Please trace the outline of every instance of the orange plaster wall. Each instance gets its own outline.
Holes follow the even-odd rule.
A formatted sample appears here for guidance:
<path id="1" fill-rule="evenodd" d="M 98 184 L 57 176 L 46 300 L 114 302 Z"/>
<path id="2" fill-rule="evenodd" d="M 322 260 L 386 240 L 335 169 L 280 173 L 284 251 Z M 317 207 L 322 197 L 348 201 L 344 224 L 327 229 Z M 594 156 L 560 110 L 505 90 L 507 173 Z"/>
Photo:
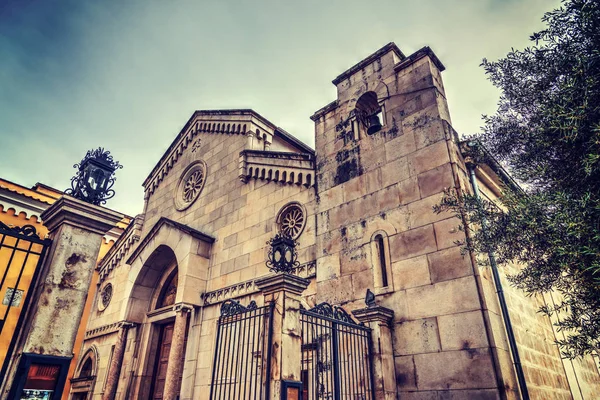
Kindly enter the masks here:
<path id="1" fill-rule="evenodd" d="M 73 358 L 70 364 L 69 371 L 63 392 L 62 399 L 68 399 L 71 386 L 70 380 L 75 373 L 88 319 L 93 305 L 98 283 L 98 272 L 94 271 L 88 295 L 73 348 Z M 0 188 L 6 189 L 10 191 L 51 205 L 61 196 L 62 192 L 38 183 L 31 189 L 0 178 Z M 4 209 L 4 205 L 0 204 L 0 221 L 10 226 L 34 225 L 41 238 L 47 237 L 48 229 L 42 224 L 37 216 L 28 216 L 23 212 L 16 214 L 13 208 Z M 2 363 L 14 332 L 8 330 L 8 319 L 0 339 L 0 364 Z M 26 283 L 28 289 L 29 281 L 25 280 L 26 276 L 32 277 L 36 266 L 28 266 L 25 271 L 19 288 L 23 290 Z M 103 240 L 98 257 L 98 263 L 103 258 L 110 248 L 114 245 L 114 241 L 107 242 Z M 117 224 L 117 228 L 125 229 L 131 221 L 130 217 L 126 217 Z M 12 325 L 14 330 L 18 313 L 13 318 L 11 313 L 11 318 L 16 319 Z M 0 265 L 7 262 L 2 259 Z"/>
<path id="2" fill-rule="evenodd" d="M 0 366 L 3 363 L 15 330 L 23 306 L 23 302 L 20 307 L 11 307 L 0 337 Z M 0 204 L 0 221 L 10 226 L 34 225 L 41 237 L 45 237 L 47 233 L 47 229 L 41 224 L 35 216 L 27 219 L 25 213 L 15 214 L 15 210 L 11 208 L 5 211 Z M 37 263 L 38 257 L 30 258 L 29 257 L 17 289 L 24 290 L 23 299 L 27 295 Z M 9 264 L 10 252 L 5 252 L 0 255 L 0 273 L 4 272 L 4 268 Z M 17 271 L 13 273 L 9 269 L 7 280 L 15 282 Z M 0 314 L 3 318 L 7 306 L 2 306 L 0 297 Z M 13 264 L 20 263 L 18 259 L 13 259 Z M 3 297 L 4 289 L 1 297 Z M 11 240 L 7 238 L 4 240 Z"/>

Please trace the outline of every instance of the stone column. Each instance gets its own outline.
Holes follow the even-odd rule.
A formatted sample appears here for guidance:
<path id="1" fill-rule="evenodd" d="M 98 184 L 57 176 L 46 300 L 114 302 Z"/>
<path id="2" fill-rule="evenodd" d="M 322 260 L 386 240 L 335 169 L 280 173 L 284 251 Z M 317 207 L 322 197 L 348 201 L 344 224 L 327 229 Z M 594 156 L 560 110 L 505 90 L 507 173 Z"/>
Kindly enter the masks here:
<path id="1" fill-rule="evenodd" d="M 278 273 L 257 280 L 256 285 L 263 292 L 265 304 L 274 304 L 273 319 L 272 323 L 273 327 L 271 349 L 271 368 L 270 377 L 266 377 L 268 383 L 270 379 L 270 399 L 277 400 L 281 399 L 281 380 L 301 381 L 301 327 L 300 314 L 301 294 L 309 286 L 310 280 L 293 275 L 282 273 Z"/>
<path id="2" fill-rule="evenodd" d="M 134 325 L 126 322 L 122 322 L 119 329 L 117 339 L 107 374 L 106 386 L 101 400 L 113 400 L 116 394 L 121 368 L 126 347 L 128 329 Z"/>
<path id="3" fill-rule="evenodd" d="M 176 400 L 179 395 L 179 389 L 181 386 L 181 377 L 183 370 L 183 364 L 182 359 L 185 353 L 185 341 L 187 321 L 188 312 L 191 312 L 191 307 L 184 304 L 177 304 L 175 307 L 176 314 L 170 351 L 169 356 L 163 399 L 168 400 Z"/>
<path id="4" fill-rule="evenodd" d="M 397 390 L 391 330 L 390 325 L 394 314 L 393 310 L 379 306 L 373 306 L 362 309 L 352 311 L 352 313 L 359 321 L 365 323 L 372 331 L 372 339 L 373 347 L 371 350 L 373 357 L 373 369 L 375 392 L 375 399 L 380 400 L 392 400 L 397 398 Z"/>
<path id="5" fill-rule="evenodd" d="M 122 219 L 123 215 L 103 207 L 92 205 L 68 196 L 63 196 L 40 215 L 44 225 L 48 228 L 52 242 L 39 282 L 39 296 L 33 300 L 35 304 L 31 312 L 32 318 L 22 352 L 57 356 L 72 356 L 75 339 L 88 294 L 93 273 L 104 234 Z"/>

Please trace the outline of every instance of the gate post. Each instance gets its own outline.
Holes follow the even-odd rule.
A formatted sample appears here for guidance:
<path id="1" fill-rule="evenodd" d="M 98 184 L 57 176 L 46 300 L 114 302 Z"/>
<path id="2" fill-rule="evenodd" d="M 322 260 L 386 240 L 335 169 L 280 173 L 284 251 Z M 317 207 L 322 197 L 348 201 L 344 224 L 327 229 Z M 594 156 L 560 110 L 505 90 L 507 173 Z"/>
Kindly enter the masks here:
<path id="1" fill-rule="evenodd" d="M 271 338 L 271 358 L 264 361 L 270 366 L 270 376 L 265 376 L 270 395 L 266 395 L 267 399 L 277 400 L 282 399 L 282 381 L 301 381 L 301 327 L 300 316 L 301 294 L 309 286 L 310 280 L 298 276 L 280 272 L 256 280 L 257 287 L 263 292 L 265 305 L 271 303 L 274 307 L 271 319 L 271 330 L 269 334 Z"/>
<path id="2" fill-rule="evenodd" d="M 123 218 L 123 214 L 67 196 L 62 196 L 40 215 L 48 230 L 52 243 L 40 273 L 37 287 L 31 288 L 33 303 L 27 317 L 19 344 L 15 351 L 13 364 L 6 376 L 8 382 L 13 382 L 9 398 L 20 396 L 26 382 L 27 369 L 33 360 L 45 360 L 45 364 L 56 366 L 60 364 L 61 373 L 58 377 L 53 398 L 60 398 L 73 352 L 73 347 L 88 294 L 103 235 Z"/>
<path id="3" fill-rule="evenodd" d="M 381 306 L 371 305 L 365 308 L 352 311 L 352 313 L 359 321 L 365 323 L 371 330 L 371 350 L 373 365 L 375 399 L 380 400 L 391 400 L 397 398 L 397 390 L 391 331 L 390 326 L 394 314 L 393 310 Z"/>

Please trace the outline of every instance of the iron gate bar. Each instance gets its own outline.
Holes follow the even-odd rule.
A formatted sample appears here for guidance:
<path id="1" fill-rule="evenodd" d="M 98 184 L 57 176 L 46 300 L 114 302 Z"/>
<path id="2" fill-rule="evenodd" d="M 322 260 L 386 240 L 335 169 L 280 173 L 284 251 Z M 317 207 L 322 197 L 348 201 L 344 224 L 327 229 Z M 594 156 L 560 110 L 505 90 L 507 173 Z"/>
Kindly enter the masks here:
<path id="1" fill-rule="evenodd" d="M 352 317 L 340 307 L 332 306 L 326 303 L 322 303 L 310 310 L 301 310 L 302 342 L 302 368 L 308 372 L 307 382 L 303 383 L 309 398 L 304 400 L 328 399 L 341 400 L 353 400 L 357 399 L 370 400 L 374 399 L 374 385 L 371 329 L 354 321 Z"/>
<path id="2" fill-rule="evenodd" d="M 251 302 L 246 308 L 235 301 L 228 300 L 221 306 L 221 315 L 217 322 L 217 331 L 210 394 L 210 399 L 268 399 L 269 391 L 270 361 L 271 349 L 273 304 L 262 307 L 257 307 L 255 302 Z"/>
<path id="3" fill-rule="evenodd" d="M 16 295 L 23 271 L 30 253 L 39 256 L 37 260 L 28 289 L 21 303 L 21 311 L 18 318 L 12 338 L 9 343 L 0 371 L 0 376 L 4 376 L 13 353 L 17 338 L 22 326 L 35 289 L 42 265 L 45 259 L 46 253 L 52 241 L 49 239 L 43 239 L 39 237 L 35 227 L 32 225 L 26 225 L 19 227 L 10 227 L 0 221 L 0 234 L 2 238 L 0 241 L 0 249 L 5 248 L 13 249 L 12 250 L 0 283 L 0 291 L 5 284 L 7 275 L 17 250 L 22 251 L 26 250 L 19 248 L 19 241 L 29 242 L 26 257 L 21 266 L 21 270 L 8 304 L 4 319 L 0 323 L 0 333 L 2 332 L 10 309 Z M 13 247 L 6 244 L 6 237 L 11 237 L 16 239 Z M 32 251 L 33 244 L 40 245 L 40 251 Z"/>
<path id="4" fill-rule="evenodd" d="M 19 285 L 29 257 L 33 243 L 30 242 L 24 259 L 21 266 L 17 279 L 15 283 L 3 318 L 0 322 L 0 335 L 4 327 L 5 321 L 7 320 L 9 312 L 12 306 L 13 302 L 18 290 Z M 19 239 L 18 239 L 13 250 L 13 254 L 11 254 L 11 261 L 12 261 L 13 256 L 17 249 Z M 6 267 L 6 271 L 5 278 L 12 263 L 10 261 Z M 4 284 L 4 278 L 2 284 L 0 284 L 0 288 L 2 288 Z M 9 286 L 7 286 L 6 290 L 8 295 Z"/>

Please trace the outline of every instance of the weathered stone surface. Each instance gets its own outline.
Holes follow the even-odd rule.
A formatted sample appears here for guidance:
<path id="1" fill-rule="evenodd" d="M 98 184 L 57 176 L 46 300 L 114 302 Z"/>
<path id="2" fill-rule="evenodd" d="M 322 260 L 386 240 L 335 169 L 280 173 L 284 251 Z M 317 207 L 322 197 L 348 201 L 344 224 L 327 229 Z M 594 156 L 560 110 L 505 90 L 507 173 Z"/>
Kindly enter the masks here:
<path id="1" fill-rule="evenodd" d="M 454 177 L 451 168 L 451 164 L 447 163 L 433 169 L 420 173 L 418 177 L 419 188 L 421 197 L 427 197 L 437 193 L 443 192 L 446 189 L 455 187 Z"/>
<path id="2" fill-rule="evenodd" d="M 393 261 L 398 261 L 438 250 L 435 240 L 434 230 L 432 225 L 428 225 L 422 227 L 403 232 L 390 237 L 390 242 L 391 256 Z"/>
<path id="3" fill-rule="evenodd" d="M 482 348 L 488 346 L 488 342 L 484 325 L 482 311 L 474 311 L 462 313 L 440 316 L 437 318 L 437 322 L 439 330 L 439 334 L 442 350 L 464 350 L 474 348 Z"/>
<path id="4" fill-rule="evenodd" d="M 104 229 L 108 230 L 121 219 L 122 215 L 97 206 L 93 206 L 71 198 L 62 198 L 51 206 L 44 214 L 46 225 L 50 227 L 53 243 L 48 253 L 46 275 L 41 277 L 41 285 L 40 298 L 33 308 L 31 324 L 26 332 L 25 342 L 22 352 L 67 357 L 71 357 L 78 325 L 72 321 L 79 321 L 82 315 L 101 243 Z"/>
<path id="5" fill-rule="evenodd" d="M 438 248 L 439 250 L 457 245 L 457 242 L 463 242 L 465 238 L 464 233 L 459 230 L 459 226 L 462 222 L 457 218 L 452 217 L 447 219 L 434 223 L 434 227 Z"/>
<path id="6" fill-rule="evenodd" d="M 415 354 L 435 352 L 439 352 L 441 349 L 437 323 L 436 318 L 427 318 L 422 320 L 408 321 L 399 323 L 394 326 L 394 352 L 396 356 L 401 356 Z"/>
<path id="7" fill-rule="evenodd" d="M 470 254 L 461 254 L 461 247 L 453 247 L 443 250 L 427 255 L 432 283 L 459 278 L 473 274 L 473 269 L 469 255 Z"/>
<path id="8" fill-rule="evenodd" d="M 437 353 L 430 353 L 418 354 L 414 356 L 417 376 L 417 386 L 419 390 L 475 389 L 481 389 L 494 388 L 496 385 L 491 358 L 488 349 L 470 349 L 472 350 L 452 351 Z"/>
<path id="9" fill-rule="evenodd" d="M 392 264 L 392 268 L 394 283 L 394 287 L 396 290 L 416 287 L 424 285 L 429 285 L 431 281 L 427 256 L 420 256 L 396 262 Z"/>
<path id="10" fill-rule="evenodd" d="M 479 309 L 480 305 L 475 282 L 473 277 L 466 277 L 457 279 L 419 287 L 406 290 L 406 294 L 408 306 L 408 318 L 412 320 L 422 318 L 475 310 Z"/>
<path id="11" fill-rule="evenodd" d="M 396 382 L 400 391 L 417 390 L 417 379 L 414 360 L 414 358 L 411 354 L 410 356 L 398 356 L 394 357 L 395 362 Z M 402 340 L 406 340 L 409 338 L 405 338 Z"/>
<path id="12" fill-rule="evenodd" d="M 416 151 L 408 156 L 409 168 L 411 170 L 411 174 L 417 175 L 421 173 L 432 169 L 447 163 L 450 161 L 449 156 L 448 149 L 445 141 L 441 141 Z"/>

